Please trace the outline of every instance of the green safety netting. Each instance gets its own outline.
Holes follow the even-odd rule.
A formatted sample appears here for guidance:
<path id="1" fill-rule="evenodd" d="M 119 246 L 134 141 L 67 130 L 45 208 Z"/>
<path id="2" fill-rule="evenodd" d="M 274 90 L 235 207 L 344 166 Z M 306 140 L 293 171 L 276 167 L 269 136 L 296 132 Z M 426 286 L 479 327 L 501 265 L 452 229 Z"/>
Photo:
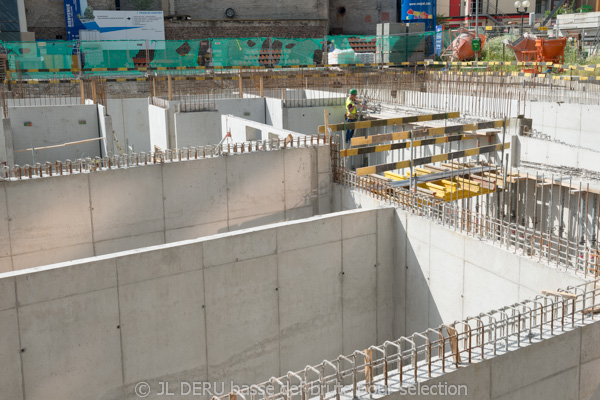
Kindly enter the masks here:
<path id="1" fill-rule="evenodd" d="M 421 33 L 396 36 L 340 35 L 309 39 L 297 38 L 231 38 L 155 41 L 82 41 L 79 46 L 76 41 L 1 42 L 8 55 L 10 69 L 20 69 L 24 78 L 67 77 L 74 75 L 68 72 L 34 72 L 26 70 L 77 69 L 80 65 L 86 69 L 109 69 L 109 71 L 89 71 L 85 72 L 107 75 L 141 74 L 140 71 L 113 71 L 117 69 L 153 68 L 184 68 L 208 66 L 223 67 L 249 66 L 266 67 L 304 65 L 319 65 L 323 64 L 324 39 L 327 47 L 329 64 L 348 64 L 390 62 L 397 63 L 417 60 L 412 56 L 416 51 L 429 56 L 432 52 L 435 35 L 434 31 Z M 444 33 L 444 47 L 449 44 L 449 36 Z"/>
<path id="2" fill-rule="evenodd" d="M 1 42 L 8 56 L 9 68 L 13 70 L 28 70 L 37 69 L 41 70 L 50 69 L 70 69 L 73 65 L 77 65 L 77 42 L 73 41 L 53 41 L 49 42 Z M 32 73 L 27 73 L 27 77 L 40 78 L 46 77 L 50 74 L 46 72 L 34 72 Z M 65 74 L 54 73 L 54 75 L 61 76 Z"/>
<path id="3" fill-rule="evenodd" d="M 323 46 L 323 39 L 301 39 L 279 38 L 273 38 L 273 45 L 277 47 L 281 46 L 281 57 L 278 65 L 284 66 L 301 65 L 315 65 L 322 62 Z M 282 45 L 277 45 L 279 41 Z"/>
<path id="4" fill-rule="evenodd" d="M 150 64 L 153 67 L 199 67 L 198 57 L 199 59 L 200 40 L 173 40 L 171 41 L 152 41 L 149 46 L 152 50 L 152 58 Z"/>
<path id="5" fill-rule="evenodd" d="M 233 66 L 281 66 L 304 65 L 314 65 L 322 61 L 322 39 L 265 38 L 235 38 L 231 39 L 211 39 L 213 65 L 218 67 Z"/>
<path id="6" fill-rule="evenodd" d="M 212 57 L 213 65 L 218 67 L 229 66 L 260 66 L 259 58 L 262 47 L 266 38 L 235 38 L 231 39 L 211 39 Z"/>
<path id="7" fill-rule="evenodd" d="M 130 41 L 81 41 L 81 59 L 83 68 L 131 68 L 135 67 L 135 59 L 142 57 L 144 63 L 146 59 L 146 52 L 141 47 L 145 45 L 145 41 Z"/>
<path id="8" fill-rule="evenodd" d="M 435 32 L 425 32 L 419 34 L 409 35 L 393 36 L 383 39 L 383 52 L 389 54 L 389 62 L 394 63 L 408 62 L 415 61 L 414 53 L 423 53 L 427 55 L 431 54 L 433 49 L 435 37 Z"/>

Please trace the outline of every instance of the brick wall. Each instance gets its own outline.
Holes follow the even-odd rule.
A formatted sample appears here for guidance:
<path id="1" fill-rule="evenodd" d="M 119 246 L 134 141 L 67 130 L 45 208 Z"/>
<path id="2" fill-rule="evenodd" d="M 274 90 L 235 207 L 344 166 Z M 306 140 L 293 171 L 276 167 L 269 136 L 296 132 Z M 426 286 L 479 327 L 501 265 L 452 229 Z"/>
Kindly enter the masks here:
<path id="1" fill-rule="evenodd" d="M 308 38 L 319 38 L 328 34 L 328 27 L 327 20 L 312 20 L 304 21 L 300 20 L 288 21 L 243 21 L 239 20 L 227 21 L 167 21 L 165 23 L 165 39 L 170 40 L 183 40 L 216 37 L 285 37 Z M 39 26 L 29 28 L 30 32 L 35 32 L 35 39 L 56 39 L 58 35 L 62 35 L 62 39 L 66 39 L 66 27 Z"/>
<path id="2" fill-rule="evenodd" d="M 322 37 L 328 33 L 328 27 L 327 20 L 309 20 L 265 21 L 249 20 L 245 21 L 241 20 L 221 21 L 195 21 L 165 21 L 165 36 L 167 40 L 176 39 L 191 39 L 215 37 L 281 37 L 314 38 Z"/>

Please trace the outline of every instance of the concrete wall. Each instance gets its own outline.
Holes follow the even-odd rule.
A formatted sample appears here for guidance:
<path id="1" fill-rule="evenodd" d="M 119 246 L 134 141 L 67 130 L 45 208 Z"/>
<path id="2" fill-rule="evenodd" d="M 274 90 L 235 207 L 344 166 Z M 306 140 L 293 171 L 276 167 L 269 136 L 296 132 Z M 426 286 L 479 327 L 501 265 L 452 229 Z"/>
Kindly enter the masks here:
<path id="1" fill-rule="evenodd" d="M 365 2 L 357 0 L 331 0 L 329 3 L 329 16 L 330 26 L 335 34 L 358 34 L 375 35 L 376 31 L 376 24 L 384 22 L 396 22 L 399 4 L 392 0 L 386 0 Z"/>
<path id="2" fill-rule="evenodd" d="M 221 115 L 221 132 L 219 141 L 231 132 L 232 142 L 237 143 L 252 141 L 259 141 L 275 139 L 286 139 L 290 134 L 293 138 L 302 137 L 306 137 L 293 131 L 278 128 L 231 115 Z"/>
<path id="3" fill-rule="evenodd" d="M 261 123 L 265 122 L 265 98 L 255 98 L 253 99 L 245 98 L 243 99 L 237 99 L 219 100 L 215 102 L 217 111 L 188 112 L 181 112 L 175 113 L 175 123 L 178 147 L 185 147 L 207 145 L 214 145 L 219 143 L 222 137 L 221 131 L 223 127 L 221 120 L 221 115 L 232 115 L 247 120 Z M 233 141 L 246 141 L 246 139 L 236 139 Z"/>
<path id="4" fill-rule="evenodd" d="M 377 210 L 353 211 L 184 242 L 7 274 L 0 276 L 0 385 L 3 399 L 12 400 L 37 399 L 135 399 L 134 386 L 141 381 L 149 382 L 152 391 L 151 399 L 156 399 L 160 381 L 171 381 L 173 390 L 180 387 L 178 382 L 233 382 L 240 385 L 260 382 L 326 359 L 330 359 L 392 338 L 392 207 Z"/>
<path id="5" fill-rule="evenodd" d="M 165 149 L 169 149 L 169 140 L 168 142 L 169 131 L 168 110 L 164 108 L 148 104 L 149 125 L 150 143 L 150 151 L 154 151 L 155 146 Z"/>
<path id="6" fill-rule="evenodd" d="M 148 100 L 145 96 L 144 98 L 134 98 L 112 99 L 107 100 L 108 113 L 112 118 L 113 129 L 121 147 L 126 154 L 128 146 L 131 146 L 133 152 L 148 152 L 153 151 L 150 142 L 149 109 Z"/>
<path id="7" fill-rule="evenodd" d="M 118 154 L 119 150 L 115 142 L 114 137 L 114 133 L 112 125 L 112 117 L 109 115 L 107 115 L 107 111 L 105 106 L 98 104 L 97 107 L 98 112 L 99 130 L 99 135 L 103 138 L 100 142 L 101 151 L 101 155 L 104 157 L 115 154 Z"/>
<path id="8" fill-rule="evenodd" d="M 265 123 L 274 127 L 284 129 L 283 118 L 283 100 L 269 97 L 265 97 Z"/>
<path id="9" fill-rule="evenodd" d="M 8 165 L 10 166 L 14 165 L 14 157 L 13 138 L 13 134 L 10 119 L 6 118 L 2 118 L 0 121 L 0 164 Z"/>
<path id="10" fill-rule="evenodd" d="M 600 323 L 596 322 L 502 355 L 467 366 L 422 383 L 430 387 L 440 384 L 447 387 L 451 385 L 467 385 L 468 396 L 456 396 L 460 398 L 482 400 L 508 400 L 533 399 L 556 400 L 587 400 L 598 399 L 600 395 L 600 353 L 596 344 L 600 337 Z M 399 391 L 383 398 L 387 400 L 406 399 L 420 399 L 426 396 L 407 395 L 401 396 Z"/>
<path id="11" fill-rule="evenodd" d="M 566 144 L 562 143 L 534 137 L 520 136 L 518 138 L 521 151 L 520 153 L 522 161 L 561 166 L 572 168 L 579 168 L 594 171 L 600 170 L 596 161 L 600 155 L 600 150 L 594 150 Z"/>
<path id="12" fill-rule="evenodd" d="M 97 172 L 79 175 L 69 175 L 33 180 L 0 182 L 0 222 L 7 227 L 0 232 L 7 232 L 0 256 L 0 271 L 14 270 L 175 241 L 284 221 L 299 219 L 330 212 L 331 181 L 328 145 L 317 147 L 264 152 Z"/>
<path id="13" fill-rule="evenodd" d="M 96 105 L 66 105 L 62 106 L 48 106 L 8 107 L 13 135 L 13 145 L 15 151 L 33 147 L 41 147 L 88 139 L 99 138 L 98 112 Z M 59 160 L 63 161 L 67 159 L 74 160 L 78 158 L 101 156 L 99 141 L 56 148 L 39 150 L 35 150 L 35 163 L 53 162 Z M 32 151 L 15 153 L 15 163 L 21 165 L 34 163 Z M 31 122 L 31 126 L 25 125 Z"/>
<path id="14" fill-rule="evenodd" d="M 318 133 L 318 125 L 324 125 L 324 112 L 326 108 L 328 111 L 330 124 L 334 124 L 344 122 L 344 114 L 345 116 L 344 106 L 315 106 L 313 107 L 283 108 L 284 117 L 283 115 L 284 121 L 283 125 L 285 129 L 309 135 Z"/>
<path id="15" fill-rule="evenodd" d="M 221 139 L 221 114 L 217 111 L 204 111 L 200 112 L 179 112 L 175 113 L 175 125 L 179 148 L 218 144 Z"/>
<path id="16" fill-rule="evenodd" d="M 395 305 L 394 336 L 408 335 L 438 326 L 442 323 L 449 323 L 536 296 L 544 289 L 554 289 L 583 283 L 584 279 L 556 269 L 531 258 L 519 256 L 495 245 L 462 234 L 424 218 L 397 209 L 394 216 L 395 262 L 394 301 Z M 334 211 L 361 208 L 373 208 L 382 204 L 370 197 L 335 184 L 333 188 L 332 205 Z"/>
<path id="17" fill-rule="evenodd" d="M 600 106 L 560 103 L 534 102 L 528 102 L 525 109 L 525 118 L 532 118 L 534 131 L 546 138 L 542 139 L 520 137 L 522 148 L 521 156 L 524 161 L 540 162 L 546 164 L 566 166 L 576 168 L 581 168 L 595 171 L 599 170 L 594 161 L 600 152 L 600 132 L 598 128 L 600 124 Z"/>

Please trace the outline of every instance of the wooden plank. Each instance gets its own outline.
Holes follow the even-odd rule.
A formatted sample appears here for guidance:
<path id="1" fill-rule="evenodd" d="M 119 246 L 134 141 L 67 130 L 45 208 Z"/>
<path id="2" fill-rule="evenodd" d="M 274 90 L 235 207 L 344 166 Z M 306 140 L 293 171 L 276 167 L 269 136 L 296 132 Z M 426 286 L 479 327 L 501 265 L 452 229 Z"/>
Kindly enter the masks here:
<path id="1" fill-rule="evenodd" d="M 579 186 L 574 184 L 570 185 L 566 182 L 554 181 L 553 185 L 571 189 L 571 193 L 579 193 Z M 518 174 L 514 174 L 514 179 L 527 179 L 527 175 L 523 173 Z M 600 190 L 591 189 L 584 191 L 586 192 L 595 194 L 600 195 Z M 544 179 L 543 182 L 551 183 L 553 179 Z M 535 179 L 535 176 L 530 175 L 528 179 Z M 537 180 L 541 182 L 541 179 Z M 584 190 L 582 188 L 582 193 Z"/>
<path id="2" fill-rule="evenodd" d="M 373 363 L 373 355 L 371 349 L 365 349 L 364 352 L 366 356 L 364 356 L 365 370 L 364 368 L 366 386 L 369 393 L 373 392 L 373 380 L 374 378 L 372 361 Z"/>
<path id="3" fill-rule="evenodd" d="M 600 313 L 600 306 L 592 306 L 594 307 L 589 307 L 583 310 L 583 314 L 585 315 L 592 314 L 596 314 Z"/>
<path id="4" fill-rule="evenodd" d="M 338 131 L 354 129 L 359 129 L 384 126 L 400 125 L 417 122 L 446 119 L 457 118 L 461 117 L 459 112 L 452 112 L 450 113 L 446 113 L 423 115 L 412 116 L 396 118 L 381 119 L 375 120 L 363 121 L 348 123 L 333 124 L 329 126 L 332 131 Z M 318 127 L 318 133 L 326 133 L 324 124 Z"/>
<path id="5" fill-rule="evenodd" d="M 553 290 L 542 290 L 542 294 L 546 295 L 550 295 L 562 297 L 568 299 L 573 299 L 571 300 L 577 299 L 578 296 L 575 294 L 566 292 L 562 292 Z"/>

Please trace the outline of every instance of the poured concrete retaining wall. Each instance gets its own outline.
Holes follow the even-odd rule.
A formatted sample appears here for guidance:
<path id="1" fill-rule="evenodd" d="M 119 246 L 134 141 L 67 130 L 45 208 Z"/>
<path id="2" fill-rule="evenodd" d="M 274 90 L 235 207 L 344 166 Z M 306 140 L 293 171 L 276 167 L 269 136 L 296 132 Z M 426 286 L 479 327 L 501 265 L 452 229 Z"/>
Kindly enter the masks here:
<path id="1" fill-rule="evenodd" d="M 303 218 L 330 212 L 330 175 L 329 146 L 298 148 L 189 161 L 24 181 L 0 182 L 0 238 L 0 272 L 15 270 L 203 236 L 278 222 Z"/>
<path id="2" fill-rule="evenodd" d="M 135 98 L 107 99 L 108 114 L 112 117 L 112 123 L 115 134 L 124 153 L 127 153 L 128 146 L 131 146 L 133 152 L 146 152 L 153 151 L 150 142 L 149 107 L 148 100 L 145 96 L 144 98 Z"/>
<path id="3" fill-rule="evenodd" d="M 518 139 L 521 150 L 521 160 L 523 161 L 567 167 L 572 168 L 579 168 L 594 171 L 599 171 L 597 161 L 600 156 L 600 150 L 594 150 L 543 139 L 533 137 L 519 136 Z"/>
<path id="4" fill-rule="evenodd" d="M 177 144 L 179 148 L 204 145 L 214 145 L 219 143 L 221 139 L 222 123 L 222 115 L 231 115 L 251 121 L 265 123 L 265 109 L 266 107 L 264 98 L 245 98 L 243 99 L 231 99 L 215 101 L 216 111 L 186 112 L 179 112 L 175 113 L 175 124 L 177 139 Z"/>
<path id="5" fill-rule="evenodd" d="M 15 151 L 31 148 L 37 148 L 90 139 L 99 138 L 98 106 L 87 105 L 39 106 L 17 107 L 9 107 L 8 112 L 12 129 L 12 142 Z M 49 162 L 61 160 L 101 156 L 101 146 L 99 141 L 93 141 L 69 146 L 47 149 L 36 150 L 33 155 L 31 151 L 14 153 L 14 162 L 19 165 Z"/>
<path id="6" fill-rule="evenodd" d="M 449 323 L 521 301 L 539 295 L 543 289 L 555 289 L 583 283 L 584 279 L 556 269 L 534 259 L 517 255 L 493 244 L 470 237 L 438 224 L 428 219 L 397 209 L 394 215 L 395 261 L 394 301 L 395 305 L 394 336 L 401 336 L 424 331 L 430 327 L 436 327 L 443 323 Z M 357 191 L 333 184 L 332 210 L 379 207 L 383 203 Z"/>
<path id="7" fill-rule="evenodd" d="M 392 338 L 393 310 L 393 208 L 347 212 L 172 244 L 0 275 L 0 385 L 3 400 L 42 400 L 51 399 L 88 400 L 137 399 L 133 389 L 139 381 L 149 382 L 152 392 L 150 399 L 158 399 L 159 382 L 168 380 L 176 391 L 182 382 L 234 382 L 238 384 L 255 383 L 318 363 Z"/>

